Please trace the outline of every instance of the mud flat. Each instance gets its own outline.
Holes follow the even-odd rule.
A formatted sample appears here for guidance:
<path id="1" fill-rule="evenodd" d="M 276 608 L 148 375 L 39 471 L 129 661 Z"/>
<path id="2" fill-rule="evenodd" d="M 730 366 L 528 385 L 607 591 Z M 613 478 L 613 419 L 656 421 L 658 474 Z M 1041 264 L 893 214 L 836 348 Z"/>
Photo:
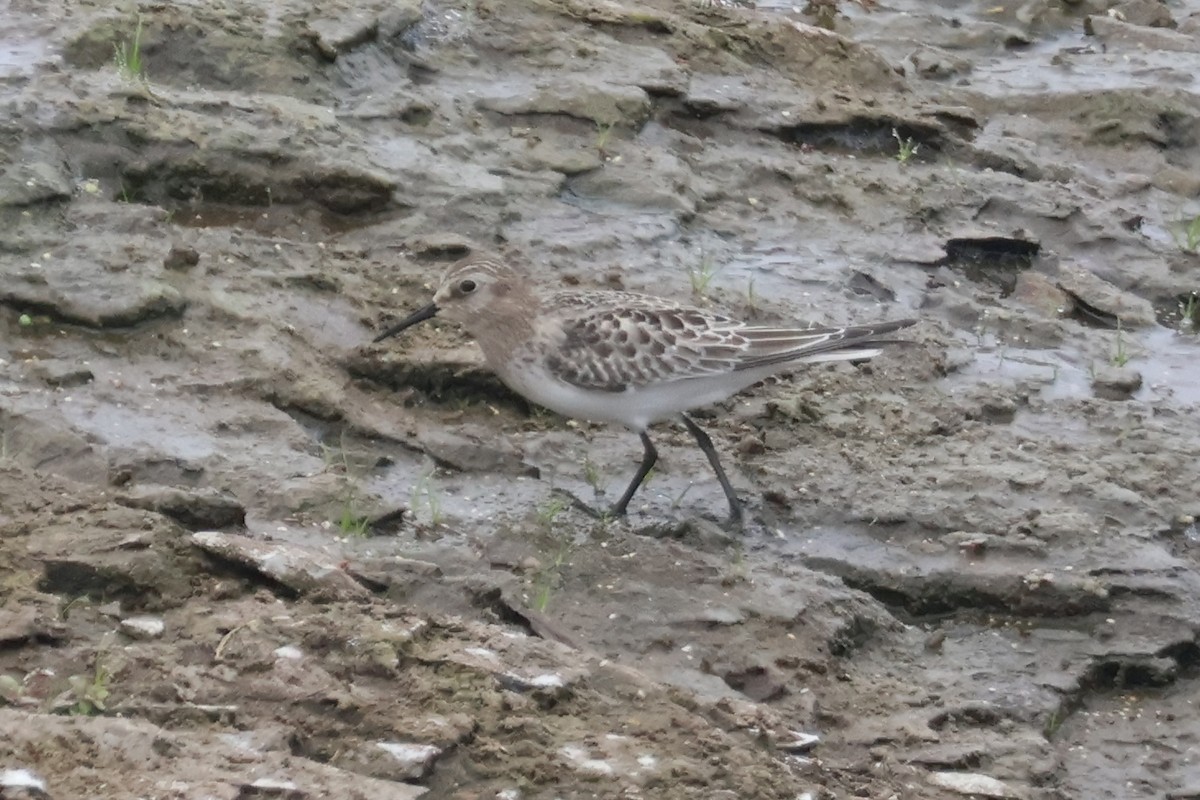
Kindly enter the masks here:
<path id="1" fill-rule="evenodd" d="M 0 797 L 727 798 L 1184 798 L 1200 796 L 1200 576 L 1200 368 L 1200 83 L 1200 5 L 1145 0 L 817 7 L 716 2 L 268 2 L 121 4 L 17 0 L 0 7 Z M 459 332 L 432 324 L 386 346 L 369 345 L 374 330 L 423 303 L 442 267 L 474 246 L 500 251 L 545 281 L 669 293 L 758 319 L 847 323 L 919 315 L 911 343 L 865 365 L 833 364 L 757 387 L 705 416 L 753 520 L 741 534 L 722 530 L 723 493 L 683 429 L 658 433 L 663 460 L 626 521 L 596 523 L 557 500 L 555 487 L 586 497 L 620 491 L 641 453 L 634 436 L 533 410 L 497 383 Z"/>

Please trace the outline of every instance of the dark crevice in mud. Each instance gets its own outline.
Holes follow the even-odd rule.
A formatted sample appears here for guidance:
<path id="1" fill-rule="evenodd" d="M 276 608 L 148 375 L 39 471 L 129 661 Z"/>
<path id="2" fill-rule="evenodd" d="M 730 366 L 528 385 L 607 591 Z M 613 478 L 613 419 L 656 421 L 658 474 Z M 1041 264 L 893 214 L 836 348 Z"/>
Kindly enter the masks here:
<path id="1" fill-rule="evenodd" d="M 127 507 L 156 512 L 172 520 L 185 529 L 194 531 L 244 527 L 246 514 L 245 508 L 231 497 L 209 496 L 191 493 L 184 490 L 174 491 L 165 491 L 156 496 L 117 496 L 114 502 Z"/>
<path id="2" fill-rule="evenodd" d="M 1200 676 L 1200 645 L 1195 641 L 1183 641 L 1165 647 L 1152 656 L 1113 656 L 1098 659 L 1091 664 L 1080 678 L 1077 688 L 1064 694 L 1058 708 L 1051 712 L 1043 727 L 1043 733 L 1048 740 L 1052 740 L 1065 721 L 1083 706 L 1088 695 L 1101 695 L 1111 691 L 1124 692 L 1133 689 L 1151 690 L 1165 688 L 1182 679 Z"/>
<path id="3" fill-rule="evenodd" d="M 990 728 L 1010 717 L 1002 708 L 990 704 L 986 705 L 967 705 L 947 709 L 936 714 L 928 720 L 929 727 L 935 731 L 944 730 L 947 726 L 964 727 L 979 727 Z"/>
<path id="4" fill-rule="evenodd" d="M 899 619 L 906 621 L 964 613 L 976 614 L 982 610 L 1024 618 L 1036 617 L 1057 618 L 1077 616 L 1107 610 L 1111 603 L 1110 597 L 1081 589 L 1061 586 L 1048 582 L 1033 586 L 1026 585 L 1019 577 L 1010 575 L 973 576 L 956 573 L 933 573 L 921 575 L 896 575 L 860 569 L 830 559 L 811 558 L 803 560 L 807 567 L 840 577 L 848 587 L 868 593 Z"/>
<path id="5" fill-rule="evenodd" d="M 1045 179 L 1045 171 L 1038 166 L 1026 163 L 1022 163 L 1015 159 L 1002 154 L 975 149 L 967 150 L 963 149 L 962 158 L 969 160 L 975 169 L 982 171 L 990 170 L 996 172 L 1009 174 L 1026 181 L 1037 182 Z"/>
<path id="6" fill-rule="evenodd" d="M 202 570 L 211 575 L 229 577 L 239 579 L 247 585 L 248 590 L 253 587 L 262 587 L 284 600 L 297 600 L 302 596 L 300 592 L 280 582 L 273 579 L 251 566 L 197 548 L 197 553 L 210 565 Z"/>
<path id="7" fill-rule="evenodd" d="M 1178 602 L 1180 598 L 1175 592 L 1151 586 L 1134 585 L 1128 586 L 1113 582 L 1108 585 L 1109 596 L 1114 599 L 1130 596 L 1173 603 Z M 1105 575 L 1122 577 L 1130 575 L 1129 571 L 1118 569 L 1097 569 L 1089 571 L 1088 575 L 1097 576 Z"/>
<path id="8" fill-rule="evenodd" d="M 935 749 L 926 753 L 917 753 L 909 758 L 910 763 L 930 769 L 941 771 L 976 771 L 984 764 L 986 752 L 979 750 L 971 750 L 959 751 L 951 750 L 941 751 Z"/>
<path id="9" fill-rule="evenodd" d="M 137 606 L 158 605 L 161 597 L 153 587 L 138 583 L 128 575 L 115 570 L 110 572 L 79 561 L 50 559 L 43 562 L 43 575 L 38 584 L 38 590 L 67 597 L 80 597 L 86 595 L 107 602 L 115 599 L 128 600 Z"/>
<path id="10" fill-rule="evenodd" d="M 945 244 L 946 256 L 935 265 L 947 267 L 962 274 L 973 282 L 995 286 L 1001 298 L 1007 297 L 1015 291 L 1018 274 L 1031 268 L 1034 259 L 1040 251 L 1039 243 L 1006 237 L 985 237 L 981 238 L 951 238 Z"/>
<path id="11" fill-rule="evenodd" d="M 1060 289 L 1072 299 L 1072 305 L 1071 318 L 1088 327 L 1106 330 L 1116 330 L 1120 325 L 1120 320 L 1118 316 L 1090 305 L 1078 295 L 1059 285 Z"/>
<path id="12" fill-rule="evenodd" d="M 196 202 L 173 201 L 164 207 L 172 223 L 187 228 L 235 228 L 273 237 L 298 231 L 306 238 L 313 241 L 324 240 L 376 224 L 382 218 L 380 213 L 341 214 L 319 205 L 308 202 L 289 204 L 271 201 L 266 203 Z"/>
<path id="13" fill-rule="evenodd" d="M 1193 291 L 1172 296 L 1156 301 L 1154 305 L 1156 318 L 1159 324 L 1165 327 L 1174 329 L 1184 333 L 1195 333 L 1200 332 L 1200 291 Z M 1200 337 L 1195 340 L 1200 345 Z"/>
<path id="14" fill-rule="evenodd" d="M 720 675 L 723 682 L 730 688 L 738 692 L 752 701 L 766 703 L 781 699 L 787 694 L 787 687 L 767 668 L 760 666 L 754 666 L 744 669 L 730 672 Z"/>
<path id="15" fill-rule="evenodd" d="M 895 301 L 896 295 L 894 291 L 869 274 L 859 271 L 854 271 L 847 283 L 847 287 L 854 293 L 861 296 L 868 296 L 878 301 L 891 303 Z"/>
<path id="16" fill-rule="evenodd" d="M 180 203 L 197 203 L 268 208 L 276 204 L 301 205 L 313 198 L 330 213 L 340 215 L 368 214 L 386 211 L 391 205 L 393 188 L 378 176 L 361 173 L 347 167 L 325 169 L 319 172 L 301 163 L 283 164 L 240 162 L 235 166 L 221 163 L 216 156 L 201 160 L 180 151 L 134 165 L 128 165 L 120 172 L 120 180 L 127 199 L 169 208 Z"/>
<path id="17" fill-rule="evenodd" d="M 1178 678 L 1178 664 L 1174 659 L 1163 657 L 1129 656 L 1130 657 L 1110 656 L 1096 661 L 1090 665 L 1080 680 L 1080 691 L 1086 693 L 1137 688 L 1152 688 L 1170 685 Z"/>
<path id="18" fill-rule="evenodd" d="M 466 240 L 444 240 L 436 239 L 417 242 L 408 247 L 408 256 L 414 260 L 425 262 L 437 262 L 441 263 L 460 260 L 475 252 L 476 248 L 472 243 Z"/>
<path id="19" fill-rule="evenodd" d="M 76 326 L 91 331 L 131 331 L 144 324 L 165 320 L 181 319 L 186 308 L 186 300 L 173 301 L 165 296 L 123 312 L 106 314 L 101 318 L 87 319 L 64 312 L 60 304 L 19 298 L 8 295 L 0 287 L 0 306 L 7 307 L 20 314 L 27 314 L 32 317 L 44 317 L 50 324 Z"/>
<path id="20" fill-rule="evenodd" d="M 1182 110 L 1165 110 L 1158 113 L 1153 120 L 1154 128 L 1162 134 L 1161 148 L 1167 150 L 1189 150 L 1196 146 L 1198 141 L 1197 132 L 1198 115 Z"/>
<path id="21" fill-rule="evenodd" d="M 720 117 L 725 111 L 721 109 L 696 110 L 690 107 L 673 111 L 661 115 L 656 119 L 663 126 L 675 131 L 700 140 L 708 140 L 718 136 L 724 125 Z"/>
<path id="22" fill-rule="evenodd" d="M 351 568 L 347 568 L 347 573 L 360 585 L 373 594 L 382 597 L 386 597 L 392 588 L 392 583 L 383 577 L 365 573 L 361 571 Z"/>
<path id="23" fill-rule="evenodd" d="M 669 103 L 683 97 L 683 92 L 679 89 L 672 87 L 660 85 L 653 85 L 635 84 L 644 91 L 651 98 L 652 106 L 656 108 L 662 103 Z"/>
<path id="24" fill-rule="evenodd" d="M 377 359 L 362 358 L 346 365 L 352 376 L 405 393 L 400 400 L 407 406 L 428 402 L 439 405 L 483 405 L 504 406 L 524 416 L 531 415 L 531 406 L 526 400 L 503 384 L 493 373 L 482 368 L 450 363 L 416 363 L 399 361 L 382 363 Z"/>
<path id="25" fill-rule="evenodd" d="M 407 522 L 407 518 L 410 514 L 410 509 L 403 507 L 399 507 L 384 512 L 368 519 L 368 529 L 372 537 L 393 536 L 398 535 Z"/>
<path id="26" fill-rule="evenodd" d="M 471 603 L 478 608 L 495 616 L 497 620 L 505 624 L 519 628 L 528 635 L 536 636 L 537 634 L 529 617 L 524 611 L 508 601 L 504 596 L 502 590 L 497 587 L 489 587 L 485 589 L 471 591 Z"/>
<path id="27" fill-rule="evenodd" d="M 206 150 L 189 145 L 142 142 L 136 134 L 113 125 L 96 126 L 67 137 L 61 145 L 74 154 L 73 168 L 115 187 L 113 200 L 158 206 L 169 209 L 197 203 L 258 208 L 314 204 L 334 215 L 369 214 L 393 210 L 394 180 L 357 163 L 321 164 L 303 153 L 286 157 L 237 153 L 218 149 Z"/>
<path id="28" fill-rule="evenodd" d="M 506 597 L 504 592 L 497 586 L 471 588 L 469 592 L 472 605 L 491 615 L 498 621 L 521 629 L 529 635 L 558 642 L 574 649 L 582 649 L 578 641 L 546 616 Z"/>
<path id="29" fill-rule="evenodd" d="M 935 126 L 925 126 L 874 118 L 858 118 L 848 122 L 828 123 L 805 123 L 761 129 L 787 143 L 826 152 L 875 155 L 890 157 L 897 157 L 903 145 L 914 147 L 905 160 L 932 162 L 945 148 L 944 133 Z"/>
<path id="30" fill-rule="evenodd" d="M 880 626 L 875 620 L 856 614 L 850 618 L 831 635 L 828 641 L 830 654 L 838 658 L 848 658 L 867 644 L 879 630 Z"/>
<path id="31" fill-rule="evenodd" d="M 297 397 L 282 397 L 278 391 L 268 391 L 262 396 L 262 400 L 281 412 L 293 418 L 303 426 L 307 428 L 312 426 L 305 420 L 318 422 L 322 424 L 336 424 L 341 422 L 343 418 L 342 410 L 330 405 L 322 399 Z"/>
<path id="32" fill-rule="evenodd" d="M 1170 645 L 1157 652 L 1158 656 L 1172 659 L 1177 663 L 1182 677 L 1193 677 L 1200 676 L 1200 641 L 1186 641 Z"/>
<path id="33" fill-rule="evenodd" d="M 68 643 L 69 639 L 64 632 L 52 630 L 46 627 L 39 626 L 35 629 L 31 629 L 21 633 L 16 633 L 9 631 L 0 636 L 0 653 L 14 652 L 28 646 L 60 647 Z"/>
<path id="34" fill-rule="evenodd" d="M 672 35 L 676 30 L 669 18 L 653 11 L 648 11 L 641 14 L 632 14 L 621 17 L 605 18 L 601 16 L 584 17 L 580 16 L 590 27 L 607 33 L 617 39 L 624 42 L 637 41 L 636 37 L 629 37 L 629 30 L 642 31 L 655 35 Z"/>

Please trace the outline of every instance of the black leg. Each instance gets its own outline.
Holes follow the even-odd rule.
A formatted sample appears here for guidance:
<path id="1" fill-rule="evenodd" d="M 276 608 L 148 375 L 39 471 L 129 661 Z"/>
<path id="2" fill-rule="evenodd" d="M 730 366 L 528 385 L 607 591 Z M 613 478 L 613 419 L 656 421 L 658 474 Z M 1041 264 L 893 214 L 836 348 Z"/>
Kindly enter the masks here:
<path id="1" fill-rule="evenodd" d="M 741 504 L 719 461 L 718 455 L 710 438 L 704 430 L 685 414 L 681 414 L 684 424 L 706 456 L 715 473 L 727 499 L 730 509 L 730 522 L 741 522 L 742 516 L 742 509 Z"/>
<path id="2" fill-rule="evenodd" d="M 646 431 L 639 433 L 644 449 L 644 457 L 632 480 L 622 496 L 612 508 L 609 513 L 614 516 L 621 516 L 626 513 L 627 507 L 633 496 L 657 461 L 658 454 Z"/>

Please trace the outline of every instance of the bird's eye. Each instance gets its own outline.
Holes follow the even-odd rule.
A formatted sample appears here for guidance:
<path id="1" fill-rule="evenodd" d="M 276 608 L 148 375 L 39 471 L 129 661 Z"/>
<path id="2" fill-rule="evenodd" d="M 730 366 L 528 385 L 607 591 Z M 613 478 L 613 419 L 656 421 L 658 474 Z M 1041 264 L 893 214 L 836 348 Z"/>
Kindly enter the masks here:
<path id="1" fill-rule="evenodd" d="M 477 286 L 475 281 L 468 279 L 462 281 L 459 285 L 459 290 L 464 294 L 470 293 L 476 290 Z"/>

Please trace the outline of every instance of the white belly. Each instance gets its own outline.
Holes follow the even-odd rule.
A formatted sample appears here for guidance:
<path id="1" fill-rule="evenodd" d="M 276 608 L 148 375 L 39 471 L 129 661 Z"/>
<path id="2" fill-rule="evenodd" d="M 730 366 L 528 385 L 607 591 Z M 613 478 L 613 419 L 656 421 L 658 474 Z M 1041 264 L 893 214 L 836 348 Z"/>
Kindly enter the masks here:
<path id="1" fill-rule="evenodd" d="M 774 370 L 765 370 L 761 374 L 751 371 L 700 377 L 630 388 L 616 393 L 584 389 L 558 380 L 539 368 L 500 376 L 505 383 L 528 400 L 568 417 L 593 421 L 618 423 L 636 431 L 643 431 L 653 423 L 671 418 L 685 411 L 718 402 L 765 378 Z"/>

